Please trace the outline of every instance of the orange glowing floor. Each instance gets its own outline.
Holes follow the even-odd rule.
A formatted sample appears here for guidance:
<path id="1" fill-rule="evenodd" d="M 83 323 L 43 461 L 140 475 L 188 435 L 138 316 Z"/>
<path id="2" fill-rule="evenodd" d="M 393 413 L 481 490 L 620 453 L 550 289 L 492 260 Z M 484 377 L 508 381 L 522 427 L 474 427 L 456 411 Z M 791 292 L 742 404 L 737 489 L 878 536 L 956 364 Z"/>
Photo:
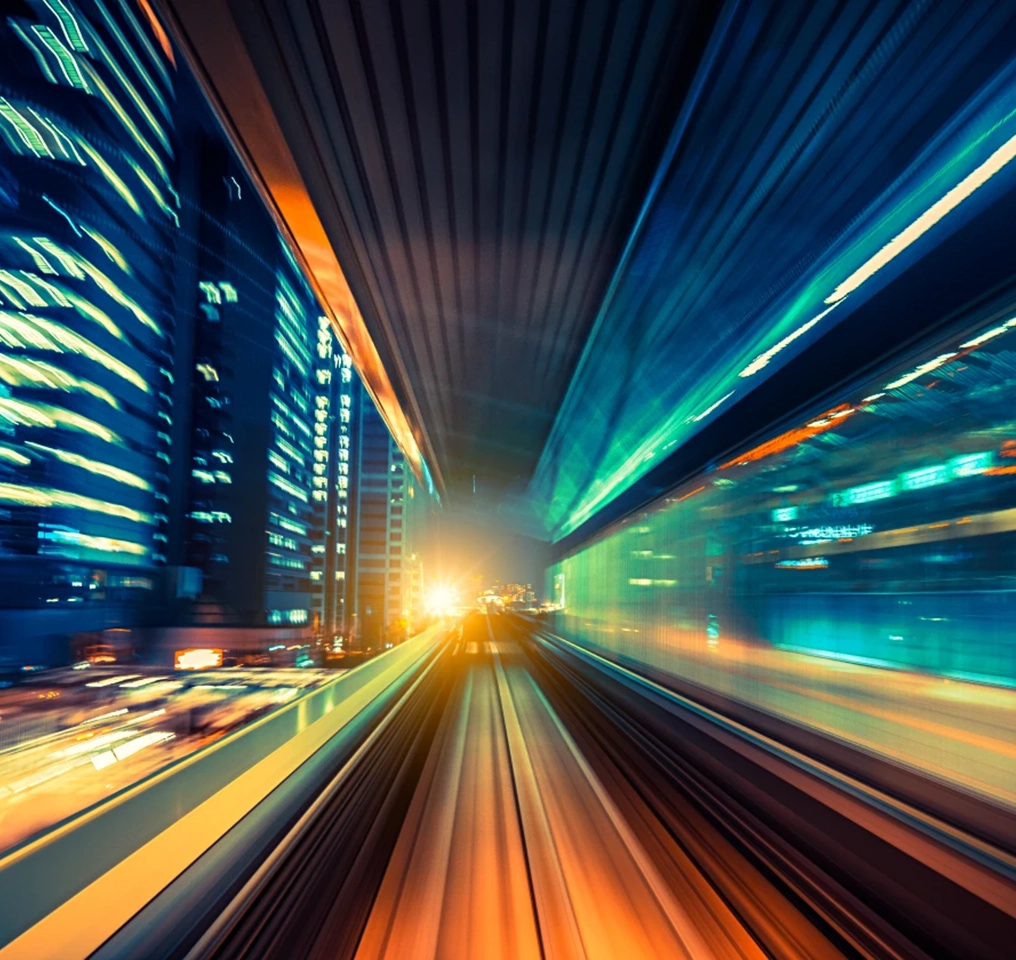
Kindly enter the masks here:
<path id="1" fill-rule="evenodd" d="M 625 784 L 605 785 L 589 763 L 535 679 L 525 654 L 508 637 L 497 636 L 484 617 L 473 617 L 446 667 L 458 671 L 453 694 L 360 943 L 357 958 L 452 958 L 492 960 L 503 958 L 760 958 L 766 956 L 724 900 Z M 833 957 L 839 954 L 785 903 L 771 901 L 759 910 L 774 912 L 802 956 Z M 752 872 L 742 863 L 744 883 L 752 883 Z M 727 870 L 737 855 L 727 850 Z"/>

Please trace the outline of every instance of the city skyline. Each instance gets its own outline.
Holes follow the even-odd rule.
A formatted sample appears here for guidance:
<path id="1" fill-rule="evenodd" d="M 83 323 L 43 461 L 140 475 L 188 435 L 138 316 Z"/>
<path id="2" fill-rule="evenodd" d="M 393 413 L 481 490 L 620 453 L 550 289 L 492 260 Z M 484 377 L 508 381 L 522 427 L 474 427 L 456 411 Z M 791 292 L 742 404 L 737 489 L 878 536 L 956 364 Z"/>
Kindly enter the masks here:
<path id="1" fill-rule="evenodd" d="M 154 19 L 127 6 L 86 0 L 75 7 L 28 3 L 0 28 L 10 70 L 0 89 L 0 131 L 6 151 L 0 179 L 0 333 L 4 349 L 0 363 L 0 658 L 61 662 L 72 657 L 74 644 L 110 638 L 163 658 L 189 640 L 259 654 L 275 639 L 324 652 L 340 637 L 347 648 L 365 634 L 375 644 L 403 638 L 421 616 L 424 560 L 412 545 L 413 523 L 425 516 L 427 491 L 416 483 L 260 192 L 245 171 L 197 84 Z M 358 549 L 352 537 L 369 533 L 380 495 L 384 506 L 383 550 Z M 380 571 L 384 579 L 375 606 L 360 604 Z M 384 445 L 383 494 L 371 458 Z M 405 509 L 414 494 L 422 510 Z"/>

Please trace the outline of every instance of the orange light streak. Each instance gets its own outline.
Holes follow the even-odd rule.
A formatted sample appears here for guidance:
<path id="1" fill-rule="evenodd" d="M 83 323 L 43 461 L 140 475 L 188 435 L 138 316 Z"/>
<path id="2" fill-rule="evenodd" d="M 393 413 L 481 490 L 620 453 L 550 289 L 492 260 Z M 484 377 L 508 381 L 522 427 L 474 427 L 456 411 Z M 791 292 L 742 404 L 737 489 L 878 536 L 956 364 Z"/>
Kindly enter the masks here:
<path id="1" fill-rule="evenodd" d="M 808 425 L 791 429 L 737 456 L 721 465 L 720 470 L 743 465 L 780 453 L 807 440 L 839 425 L 856 412 L 856 408 L 844 403 L 832 408 L 819 416 L 809 421 Z"/>

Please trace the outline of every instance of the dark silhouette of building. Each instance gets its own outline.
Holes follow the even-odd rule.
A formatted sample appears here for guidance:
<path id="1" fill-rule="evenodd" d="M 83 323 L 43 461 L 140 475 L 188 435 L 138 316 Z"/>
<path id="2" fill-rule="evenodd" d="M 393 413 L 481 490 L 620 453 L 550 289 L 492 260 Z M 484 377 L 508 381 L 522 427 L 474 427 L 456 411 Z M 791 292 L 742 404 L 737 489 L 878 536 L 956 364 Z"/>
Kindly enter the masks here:
<path id="1" fill-rule="evenodd" d="M 176 307 L 180 330 L 175 357 L 177 407 L 170 575 L 167 579 L 172 621 L 178 625 L 231 627 L 238 631 L 272 627 L 272 636 L 304 640 L 331 627 L 343 599 L 324 587 L 325 574 L 337 572 L 331 554 L 340 535 L 338 467 L 336 414 L 342 408 L 338 390 L 345 369 L 335 335 L 261 199 L 223 139 L 191 81 L 192 105 L 183 124 L 188 148 L 180 170 L 184 225 L 177 254 Z M 248 632 L 244 643 L 261 643 Z"/>

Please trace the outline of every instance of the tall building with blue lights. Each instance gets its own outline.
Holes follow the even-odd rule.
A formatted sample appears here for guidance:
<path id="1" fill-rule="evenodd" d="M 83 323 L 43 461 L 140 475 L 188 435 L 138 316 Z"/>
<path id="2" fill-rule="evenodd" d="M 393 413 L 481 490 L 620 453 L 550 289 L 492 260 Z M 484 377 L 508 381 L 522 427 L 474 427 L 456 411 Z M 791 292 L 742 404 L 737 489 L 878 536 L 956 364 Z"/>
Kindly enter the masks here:
<path id="1" fill-rule="evenodd" d="M 171 431 L 173 323 L 167 270 L 180 217 L 174 182 L 174 107 L 176 72 L 172 47 L 147 7 L 96 0 L 27 0 L 8 5 L 0 30 L 0 54 L 5 65 L 0 84 L 0 635 L 6 651 L 32 649 L 41 661 L 50 655 L 45 638 L 133 623 L 165 557 Z"/>
<path id="2" fill-rule="evenodd" d="M 187 145 L 180 164 L 181 230 L 173 264 L 176 318 L 173 451 L 169 561 L 164 580 L 167 604 L 155 619 L 162 625 L 174 625 L 173 643 L 200 642 L 255 654 L 278 642 L 329 640 L 341 631 L 345 600 L 345 546 L 350 438 L 349 401 L 354 373 L 302 272 L 255 189 L 215 123 L 191 77 L 180 77 L 179 135 Z"/>

